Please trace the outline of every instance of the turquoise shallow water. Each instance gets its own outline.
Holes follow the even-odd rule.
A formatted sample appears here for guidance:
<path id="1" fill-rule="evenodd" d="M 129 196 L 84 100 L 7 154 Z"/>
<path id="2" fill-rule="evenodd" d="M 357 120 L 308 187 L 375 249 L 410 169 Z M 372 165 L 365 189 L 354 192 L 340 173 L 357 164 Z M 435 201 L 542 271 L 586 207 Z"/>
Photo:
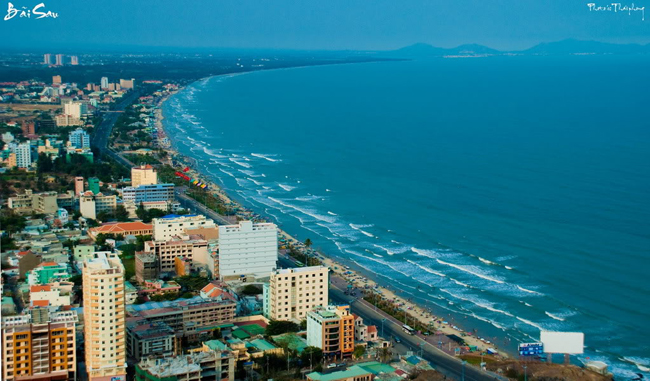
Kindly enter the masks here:
<path id="1" fill-rule="evenodd" d="M 324 252 L 360 269 L 469 331 L 473 329 L 511 351 L 517 343 L 537 340 L 540 329 L 586 332 L 586 357 L 605 361 L 622 380 L 650 367 L 650 334 L 645 325 L 650 319 L 650 286 L 646 279 L 650 266 L 650 197 L 650 124 L 648 117 L 650 57 L 506 57 L 356 64 L 278 70 L 211 78 L 195 83 L 171 98 L 164 106 L 165 126 L 180 152 L 194 156 L 202 168 L 242 202 L 275 220 L 285 229 L 303 239 L 310 237 Z"/>

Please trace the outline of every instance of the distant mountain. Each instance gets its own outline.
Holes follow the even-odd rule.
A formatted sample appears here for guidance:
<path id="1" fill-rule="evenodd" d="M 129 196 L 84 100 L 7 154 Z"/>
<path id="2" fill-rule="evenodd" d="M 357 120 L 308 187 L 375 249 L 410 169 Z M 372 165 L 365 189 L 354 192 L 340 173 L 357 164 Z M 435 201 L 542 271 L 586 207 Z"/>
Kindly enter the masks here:
<path id="1" fill-rule="evenodd" d="M 571 39 L 561 40 L 561 41 L 546 43 L 541 43 L 528 49 L 523 51 L 523 53 L 536 54 L 545 54 L 549 55 L 562 54 L 594 53 L 599 54 L 625 54 L 650 53 L 650 44 L 645 45 L 633 44 L 617 44 L 594 41 L 587 41 Z"/>
<path id="2" fill-rule="evenodd" d="M 571 39 L 561 40 L 561 41 L 546 43 L 541 43 L 525 50 L 519 51 L 501 51 L 477 44 L 467 44 L 452 48 L 445 48 L 437 47 L 424 43 L 419 43 L 401 48 L 396 50 L 381 52 L 381 54 L 389 57 L 412 58 L 418 58 L 437 57 L 454 55 L 480 55 L 489 54 L 493 55 L 504 54 L 525 54 L 556 55 L 590 53 L 601 54 L 650 54 L 650 44 L 643 45 L 637 44 L 620 44 L 606 43 L 594 41 L 586 41 Z"/>
<path id="3" fill-rule="evenodd" d="M 433 57 L 449 55 L 466 55 L 489 54 L 499 54 L 499 51 L 488 47 L 476 44 L 467 44 L 452 48 L 445 48 L 437 47 L 424 43 L 418 43 L 406 47 L 383 53 L 392 56 L 397 56 L 410 58 L 421 57 Z"/>

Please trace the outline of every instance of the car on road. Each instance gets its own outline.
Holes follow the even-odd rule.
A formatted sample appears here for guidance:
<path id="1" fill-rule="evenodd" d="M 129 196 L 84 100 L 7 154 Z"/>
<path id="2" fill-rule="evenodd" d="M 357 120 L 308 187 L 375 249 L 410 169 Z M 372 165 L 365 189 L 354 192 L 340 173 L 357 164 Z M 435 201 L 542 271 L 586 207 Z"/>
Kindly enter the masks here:
<path id="1" fill-rule="evenodd" d="M 394 337 L 394 341 L 397 343 L 401 343 L 401 339 L 399 337 L 395 336 Z"/>
<path id="2" fill-rule="evenodd" d="M 337 364 L 335 363 L 331 363 L 327 365 L 327 369 L 331 369 L 336 368 Z"/>

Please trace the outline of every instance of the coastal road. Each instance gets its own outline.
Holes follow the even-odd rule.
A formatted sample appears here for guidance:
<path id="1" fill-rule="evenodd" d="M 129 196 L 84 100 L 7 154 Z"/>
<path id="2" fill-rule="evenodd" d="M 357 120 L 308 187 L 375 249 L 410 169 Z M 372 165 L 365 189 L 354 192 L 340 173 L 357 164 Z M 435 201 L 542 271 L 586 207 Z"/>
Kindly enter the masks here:
<path id="1" fill-rule="evenodd" d="M 182 207 L 189 209 L 197 213 L 205 214 L 207 216 L 213 219 L 217 224 L 222 225 L 229 225 L 233 224 L 215 211 L 208 208 L 203 205 L 185 194 L 186 187 L 175 187 L 175 195 Z"/>
<path id="2" fill-rule="evenodd" d="M 114 125 L 122 111 L 124 111 L 140 94 L 138 90 L 131 92 L 118 103 L 115 106 L 113 110 L 103 113 L 102 120 L 100 124 L 96 126 L 91 141 L 91 145 L 98 148 L 102 153 L 106 150 L 108 139 Z"/>
<path id="3" fill-rule="evenodd" d="M 399 350 L 404 347 L 412 351 L 431 363 L 439 372 L 452 379 L 471 381 L 487 381 L 500 380 L 498 376 L 481 370 L 468 364 L 463 365 L 462 361 L 444 352 L 419 336 L 410 335 L 403 331 L 402 323 L 380 310 L 375 310 L 374 306 L 362 299 L 345 294 L 343 290 L 348 282 L 335 275 L 331 275 L 329 292 L 332 302 L 340 304 L 349 304 L 352 311 L 363 318 L 365 324 L 377 326 L 379 334 L 385 338 L 400 338 L 402 343 L 395 347 Z M 282 267 L 296 267 L 295 261 L 286 255 L 279 258 L 279 262 Z"/>

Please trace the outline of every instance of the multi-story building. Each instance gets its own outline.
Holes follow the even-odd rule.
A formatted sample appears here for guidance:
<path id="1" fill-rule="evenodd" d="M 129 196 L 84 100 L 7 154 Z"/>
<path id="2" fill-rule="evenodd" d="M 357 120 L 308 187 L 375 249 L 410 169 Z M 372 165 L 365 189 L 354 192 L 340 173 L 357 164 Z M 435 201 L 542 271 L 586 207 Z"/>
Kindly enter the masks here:
<path id="1" fill-rule="evenodd" d="M 165 357 L 176 354 L 176 336 L 174 331 L 166 324 L 161 322 L 151 323 L 143 319 L 127 323 L 127 357 L 138 362 L 143 358 L 153 355 Z"/>
<path id="2" fill-rule="evenodd" d="M 108 78 L 106 77 L 101 77 L 100 84 L 100 88 L 103 89 L 108 89 L 109 85 Z"/>
<path id="3" fill-rule="evenodd" d="M 301 268 L 281 269 L 275 270 L 271 273 L 269 283 L 264 285 L 264 315 L 271 320 L 287 320 L 300 321 L 306 318 L 306 313 L 317 307 L 328 305 L 328 287 L 329 281 L 328 268 L 323 266 L 313 266 Z"/>
<path id="4" fill-rule="evenodd" d="M 15 154 L 16 167 L 25 169 L 26 168 L 30 168 L 32 162 L 31 147 L 29 142 L 17 143 L 13 142 L 8 144 L 10 152 Z"/>
<path id="5" fill-rule="evenodd" d="M 2 380 L 7 381 L 26 380 L 41 380 L 54 381 L 75 380 L 76 366 L 76 348 L 75 325 L 77 318 L 76 312 L 66 311 L 50 313 L 47 308 L 38 308 L 30 311 L 29 315 L 8 316 L 2 318 L 2 337 L 3 375 Z"/>
<path id="6" fill-rule="evenodd" d="M 153 228 L 153 239 L 159 241 L 167 241 L 178 235 L 192 234 L 192 230 L 199 229 L 217 228 L 214 221 L 202 215 L 170 215 L 160 218 L 156 218 L 152 220 Z"/>
<path id="7" fill-rule="evenodd" d="M 52 83 L 55 84 L 60 84 L 62 83 L 62 79 L 60 75 L 56 75 L 52 77 Z"/>
<path id="8" fill-rule="evenodd" d="M 208 244 L 207 241 L 195 236 L 189 236 L 185 235 L 181 237 L 174 237 L 170 240 L 166 241 L 151 241 L 145 242 L 144 252 L 154 254 L 159 265 L 159 275 L 165 274 L 172 275 L 176 275 L 176 264 L 175 259 L 182 256 L 190 261 L 195 257 L 203 258 L 208 256 L 207 248 Z"/>
<path id="9" fill-rule="evenodd" d="M 252 275 L 257 278 L 268 277 L 276 266 L 278 249 L 277 228 L 274 223 L 254 223 L 250 221 L 242 221 L 237 225 L 225 225 L 219 226 L 219 246 L 218 250 L 219 260 L 219 271 L 221 279 L 227 279 L 244 275 Z"/>
<path id="10" fill-rule="evenodd" d="M 94 194 L 90 191 L 86 191 L 79 199 L 81 215 L 86 218 L 96 219 L 98 214 L 103 211 L 110 212 L 114 212 L 117 205 L 117 199 L 115 195 L 103 195 L 102 193 Z"/>
<path id="11" fill-rule="evenodd" d="M 83 125 L 83 123 L 80 118 L 76 118 L 70 115 L 62 114 L 60 114 L 55 116 L 55 122 L 57 126 L 61 127 L 74 126 L 78 126 Z"/>
<path id="12" fill-rule="evenodd" d="M 159 278 L 159 267 L 157 257 L 155 253 L 149 252 L 137 252 L 135 255 L 135 267 L 136 279 L 138 283 L 142 284 L 148 280 L 154 280 Z"/>
<path id="13" fill-rule="evenodd" d="M 22 214 L 34 212 L 49 214 L 54 213 L 58 210 L 57 197 L 57 192 L 49 192 L 33 193 L 31 189 L 27 189 L 24 194 L 19 194 L 8 199 L 8 207 L 15 210 L 18 213 Z"/>
<path id="14" fill-rule="evenodd" d="M 44 61 L 43 63 L 47 65 L 50 65 L 52 62 L 51 54 L 44 54 Z"/>
<path id="15" fill-rule="evenodd" d="M 96 177 L 91 177 L 89 178 L 88 179 L 88 190 L 92 192 L 92 193 L 96 195 L 100 193 L 100 180 Z"/>
<path id="16" fill-rule="evenodd" d="M 133 78 L 129 80 L 121 79 L 120 80 L 120 86 L 122 89 L 129 90 L 134 88 L 134 82 L 135 80 Z"/>
<path id="17" fill-rule="evenodd" d="M 78 56 L 71 56 L 71 65 L 79 65 L 79 61 Z"/>
<path id="18" fill-rule="evenodd" d="M 94 258 L 85 261 L 82 268 L 83 280 L 85 360 L 89 381 L 125 381 L 126 375 L 125 306 L 124 268 L 117 254 L 99 252 L 94 254 Z"/>
<path id="19" fill-rule="evenodd" d="M 30 121 L 23 121 L 21 125 L 21 129 L 23 133 L 24 136 L 33 135 L 36 133 L 36 123 L 32 120 Z"/>
<path id="20" fill-rule="evenodd" d="M 349 306 L 337 306 L 330 305 L 318 308 L 307 313 L 307 345 L 321 348 L 325 357 L 332 357 L 341 358 L 351 356 L 354 349 L 354 317 L 350 312 Z"/>
<path id="21" fill-rule="evenodd" d="M 76 177 L 75 178 L 75 195 L 79 195 L 84 192 L 84 178 L 80 176 Z"/>
<path id="22" fill-rule="evenodd" d="M 30 305 L 35 306 L 39 305 L 55 307 L 62 306 L 69 306 L 71 303 L 71 293 L 63 288 L 49 285 L 38 286 L 40 285 L 31 286 L 29 295 L 30 299 Z"/>
<path id="23" fill-rule="evenodd" d="M 131 175 L 132 187 L 136 188 L 142 185 L 153 185 L 158 183 L 157 174 L 156 169 L 150 165 L 140 165 L 142 166 L 133 167 L 131 170 Z"/>
<path id="24" fill-rule="evenodd" d="M 230 322 L 234 319 L 237 303 L 231 300 L 201 300 L 189 299 L 191 300 L 170 303 L 166 303 L 163 307 L 136 311 L 130 311 L 130 315 L 137 316 L 147 319 L 150 323 L 159 322 L 163 322 L 170 326 L 177 334 L 188 337 L 195 337 L 212 329 L 218 328 L 222 325 Z"/>
<path id="25" fill-rule="evenodd" d="M 81 149 L 90 147 L 90 137 L 86 131 L 81 128 L 77 128 L 69 134 L 69 140 L 72 147 Z M 66 108 L 71 104 L 66 104 Z M 75 118 L 79 118 L 78 116 Z"/>
<path id="26" fill-rule="evenodd" d="M 124 202 L 136 205 L 136 206 L 144 202 L 158 202 L 162 201 L 167 202 L 172 202 L 174 199 L 174 184 L 168 183 L 163 184 L 142 185 L 135 187 L 127 187 L 122 189 L 122 195 Z"/>
<path id="27" fill-rule="evenodd" d="M 229 351 L 219 351 L 211 350 L 207 351 L 195 352 L 190 354 L 167 358 L 152 358 L 144 360 L 136 365 L 136 370 L 135 381 L 167 381 L 172 380 L 195 381 L 234 381 L 235 377 L 235 356 L 233 352 Z"/>
<path id="28" fill-rule="evenodd" d="M 55 59 L 56 57 L 56 65 L 61 66 L 63 65 L 63 55 L 61 54 L 56 54 Z"/>
<path id="29" fill-rule="evenodd" d="M 367 342 L 369 341 L 374 342 L 378 340 L 377 326 L 371 325 L 369 326 L 363 323 L 363 318 L 353 313 L 354 320 L 355 340 L 359 342 Z"/>

